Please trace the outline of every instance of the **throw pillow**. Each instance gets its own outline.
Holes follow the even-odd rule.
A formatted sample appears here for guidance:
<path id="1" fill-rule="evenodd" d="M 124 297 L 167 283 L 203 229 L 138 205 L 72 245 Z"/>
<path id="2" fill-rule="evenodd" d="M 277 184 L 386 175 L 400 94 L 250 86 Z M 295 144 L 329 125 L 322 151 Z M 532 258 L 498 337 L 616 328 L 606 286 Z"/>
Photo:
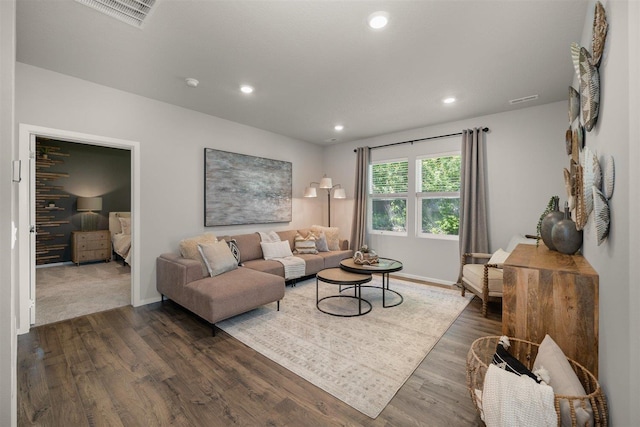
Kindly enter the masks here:
<path id="1" fill-rule="evenodd" d="M 279 258 L 283 258 L 289 256 L 293 256 L 290 246 L 288 241 L 281 241 L 277 242 L 260 242 L 263 254 L 264 259 L 267 260 Z"/>
<path id="2" fill-rule="evenodd" d="M 554 340 L 548 335 L 546 335 L 539 347 L 537 355 L 534 363 L 534 370 L 542 368 L 547 369 L 549 376 L 549 384 L 554 390 L 554 394 L 569 396 L 586 396 L 585 390 L 563 352 Z M 593 410 L 588 400 L 581 399 L 577 399 L 572 402 L 575 409 L 578 425 L 583 426 L 593 426 Z M 560 401 L 560 409 L 562 425 L 571 425 L 571 410 L 568 402 L 565 398 Z M 581 402 L 586 402 L 585 408 L 583 408 Z"/>
<path id="3" fill-rule="evenodd" d="M 204 244 L 216 242 L 217 240 L 216 236 L 212 233 L 206 233 L 203 235 L 190 238 L 184 239 L 179 243 L 180 252 L 183 258 L 187 258 L 196 260 L 200 262 L 202 267 L 203 273 L 205 276 L 209 274 L 208 269 L 202 258 L 202 257 L 198 249 L 198 243 L 202 243 Z"/>
<path id="4" fill-rule="evenodd" d="M 118 217 L 122 232 L 122 234 L 129 235 L 131 234 L 131 218 Z"/>
<path id="5" fill-rule="evenodd" d="M 301 233 L 297 233 L 294 239 L 295 254 L 317 254 L 318 252 L 316 248 L 316 239 L 314 233 L 309 233 L 306 237 L 302 237 Z"/>
<path id="6" fill-rule="evenodd" d="M 316 249 L 320 252 L 328 252 L 329 250 L 326 238 L 324 232 L 320 232 L 317 239 L 316 240 Z"/>
<path id="7" fill-rule="evenodd" d="M 500 248 L 492 255 L 488 262 L 490 264 L 503 264 L 510 255 L 512 253 L 504 251 Z"/>
<path id="8" fill-rule="evenodd" d="M 230 239 L 230 240 L 226 242 L 232 254 L 236 260 L 238 266 L 242 266 L 241 259 L 240 249 L 239 248 L 236 240 L 234 239 Z"/>
<path id="9" fill-rule="evenodd" d="M 508 352 L 503 343 L 504 336 L 497 345 L 495 353 L 492 360 L 493 364 L 500 368 L 513 373 L 519 376 L 525 375 L 530 377 L 540 384 L 540 380 L 523 364 L 516 358 Z"/>
<path id="10" fill-rule="evenodd" d="M 314 234 L 319 235 L 321 231 L 325 234 L 329 251 L 336 251 L 340 250 L 339 243 L 339 227 L 325 227 L 317 225 L 312 225 L 311 229 Z"/>
<path id="11" fill-rule="evenodd" d="M 210 276 L 213 277 L 238 268 L 237 262 L 231 251 L 225 241 L 223 240 L 205 244 L 199 243 L 197 246 L 202 258 L 206 265 Z"/>

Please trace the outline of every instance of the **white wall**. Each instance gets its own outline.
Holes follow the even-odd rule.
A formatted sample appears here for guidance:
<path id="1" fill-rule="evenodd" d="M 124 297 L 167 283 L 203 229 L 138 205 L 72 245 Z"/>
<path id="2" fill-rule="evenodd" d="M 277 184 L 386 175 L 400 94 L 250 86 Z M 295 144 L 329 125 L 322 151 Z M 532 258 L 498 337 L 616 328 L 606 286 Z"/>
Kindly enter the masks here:
<path id="1" fill-rule="evenodd" d="M 14 78 L 16 37 L 15 32 L 15 15 L 16 5 L 15 0 L 0 1 L 0 94 L 0 164 L 0 201 L 0 241 L 0 398 L 0 425 L 13 426 L 17 425 L 16 411 L 17 401 L 16 392 L 17 368 L 16 364 L 17 356 L 15 285 L 13 270 L 17 263 L 11 246 L 12 224 L 16 212 L 15 193 L 12 181 L 12 163 L 14 148 Z"/>
<path id="2" fill-rule="evenodd" d="M 586 135 L 586 145 L 596 152 L 602 164 L 605 155 L 613 155 L 615 162 L 615 193 L 610 201 L 611 223 L 609 238 L 598 247 L 592 214 L 585 229 L 584 255 L 599 274 L 600 288 L 599 379 L 608 398 L 612 425 L 630 426 L 640 424 L 640 411 L 637 394 L 631 392 L 640 380 L 638 372 L 638 339 L 640 328 L 637 322 L 630 322 L 631 314 L 638 310 L 638 293 L 633 291 L 637 286 L 637 258 L 630 258 L 631 253 L 638 254 L 638 232 L 637 223 L 640 212 L 638 208 L 638 185 L 631 185 L 631 170 L 637 170 L 639 158 L 637 148 L 639 142 L 637 129 L 638 113 L 638 48 L 637 27 L 639 23 L 638 7 L 631 2 L 610 0 L 602 2 L 605 7 L 609 28 L 603 58 L 600 66 L 601 102 L 598 121 L 594 129 Z M 580 45 L 590 48 L 595 1 L 591 0 L 589 6 Z M 635 63 L 635 73 L 630 74 L 630 66 Z M 635 102 L 635 112 L 629 108 Z M 635 272 L 632 285 L 631 271 Z M 636 184 L 638 175 L 635 171 L 634 175 Z M 632 129 L 636 130 L 631 140 Z M 636 90 L 632 90 L 631 80 Z"/>
<path id="3" fill-rule="evenodd" d="M 566 200 L 562 170 L 567 160 L 564 142 L 564 137 L 568 124 L 566 101 L 551 104 L 412 130 L 331 146 L 325 150 L 326 172 L 346 188 L 348 200 L 332 202 L 332 212 L 335 205 L 340 205 L 339 215 L 333 215 L 332 223 L 345 229 L 349 236 L 353 204 L 355 156 L 353 149 L 360 146 L 373 146 L 459 132 L 466 128 L 488 126 L 490 130 L 486 137 L 486 151 L 489 217 L 490 249 L 505 248 L 513 234 L 535 234 L 538 220 L 551 196 L 558 195 L 562 201 Z M 458 241 L 416 238 L 411 216 L 409 237 L 379 236 L 369 236 L 368 243 L 382 255 L 402 260 L 404 264 L 403 274 L 410 277 L 426 279 L 442 283 L 454 283 L 457 279 L 459 268 L 459 256 Z M 372 159 L 408 157 L 411 168 L 414 156 L 460 149 L 461 136 L 372 150 Z"/>
<path id="4" fill-rule="evenodd" d="M 196 112 L 24 64 L 16 63 L 16 122 L 45 127 L 140 142 L 141 159 L 140 222 L 141 226 L 140 297 L 143 303 L 159 299 L 155 286 L 155 258 L 163 252 L 177 251 L 178 242 L 183 238 L 211 231 L 220 235 L 264 230 L 298 228 L 306 227 L 321 220 L 320 202 L 316 199 L 302 199 L 304 187 L 321 176 L 322 149 L 317 146 Z M 204 147 L 293 162 L 293 222 L 287 223 L 205 228 L 203 216 L 204 206 Z"/>

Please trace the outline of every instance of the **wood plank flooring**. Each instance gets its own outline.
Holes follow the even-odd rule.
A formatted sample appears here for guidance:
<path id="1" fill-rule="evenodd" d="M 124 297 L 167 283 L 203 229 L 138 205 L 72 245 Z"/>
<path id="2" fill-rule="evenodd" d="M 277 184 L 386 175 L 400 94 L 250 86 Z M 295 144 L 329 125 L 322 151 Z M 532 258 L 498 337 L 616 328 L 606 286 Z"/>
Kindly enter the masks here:
<path id="1" fill-rule="evenodd" d="M 489 304 L 489 318 L 481 317 L 481 302 L 477 298 L 472 301 L 378 417 L 373 420 L 219 330 L 213 338 L 208 324 L 170 301 L 134 308 L 124 307 L 35 328 L 18 338 L 18 425 L 65 426 L 265 426 L 481 426 L 466 387 L 466 356 L 473 339 L 488 335 L 501 335 L 500 304 Z"/>

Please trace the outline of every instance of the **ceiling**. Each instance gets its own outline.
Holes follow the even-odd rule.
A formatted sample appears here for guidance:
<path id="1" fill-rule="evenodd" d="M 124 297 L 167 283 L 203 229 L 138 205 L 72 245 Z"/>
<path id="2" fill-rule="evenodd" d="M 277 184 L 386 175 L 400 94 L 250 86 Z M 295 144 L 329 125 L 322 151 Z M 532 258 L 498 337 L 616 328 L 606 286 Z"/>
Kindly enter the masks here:
<path id="1" fill-rule="evenodd" d="M 570 55 L 570 42 L 580 41 L 587 10 L 588 0 L 550 0 L 326 1 L 159 0 L 141 30 L 71 0 L 17 0 L 17 61 L 313 143 L 332 144 L 558 101 L 566 100 L 574 71 Z M 366 25 L 367 16 L 381 9 L 389 14 L 389 23 L 384 30 L 372 30 Z M 537 94 L 539 99 L 511 106 L 509 100 Z M 238 89 L 242 82 L 256 87 L 254 93 L 245 96 Z M 198 88 L 188 87 L 184 82 L 189 76 L 200 81 Z M 441 100 L 449 95 L 458 98 L 454 104 L 444 105 Z M 334 131 L 335 124 L 344 124 L 342 132 Z"/>

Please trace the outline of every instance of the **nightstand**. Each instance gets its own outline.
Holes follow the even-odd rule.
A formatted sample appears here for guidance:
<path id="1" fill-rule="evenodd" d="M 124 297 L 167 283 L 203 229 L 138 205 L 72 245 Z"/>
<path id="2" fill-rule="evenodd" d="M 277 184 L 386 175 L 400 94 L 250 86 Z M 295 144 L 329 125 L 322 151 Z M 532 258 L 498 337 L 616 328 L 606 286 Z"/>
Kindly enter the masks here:
<path id="1" fill-rule="evenodd" d="M 111 249 L 110 234 L 109 230 L 100 230 L 98 231 L 72 231 L 71 236 L 72 261 L 78 266 L 81 262 L 98 261 L 102 260 L 109 262 L 111 258 Z"/>

